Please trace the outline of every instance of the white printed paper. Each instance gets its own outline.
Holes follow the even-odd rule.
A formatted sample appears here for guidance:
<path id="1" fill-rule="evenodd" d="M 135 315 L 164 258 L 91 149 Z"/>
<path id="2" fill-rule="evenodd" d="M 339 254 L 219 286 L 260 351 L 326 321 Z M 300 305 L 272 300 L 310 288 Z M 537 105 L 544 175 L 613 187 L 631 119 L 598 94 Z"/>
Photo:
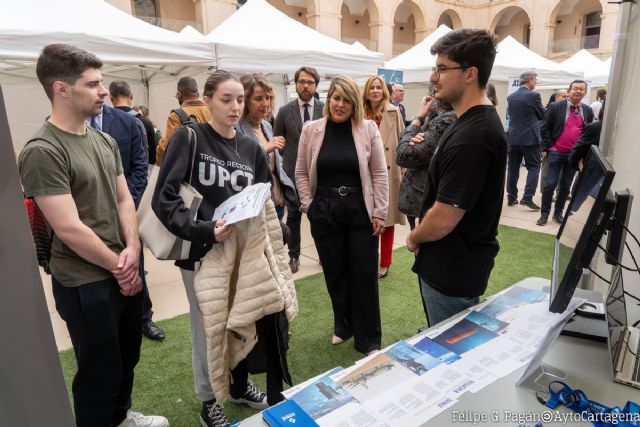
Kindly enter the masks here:
<path id="1" fill-rule="evenodd" d="M 245 188 L 239 193 L 232 196 L 219 205 L 216 209 L 213 216 L 212 221 L 216 221 L 221 219 L 225 219 L 227 224 L 233 224 L 237 222 L 255 217 L 261 213 L 265 203 L 269 199 L 271 192 L 271 183 L 257 183 Z"/>

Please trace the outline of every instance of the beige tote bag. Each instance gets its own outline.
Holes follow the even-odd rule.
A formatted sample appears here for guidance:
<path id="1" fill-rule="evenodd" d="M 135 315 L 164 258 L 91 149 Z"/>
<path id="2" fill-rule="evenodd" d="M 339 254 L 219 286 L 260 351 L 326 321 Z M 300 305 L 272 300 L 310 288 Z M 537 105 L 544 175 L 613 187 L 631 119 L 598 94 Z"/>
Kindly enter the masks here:
<path id="1" fill-rule="evenodd" d="M 157 182 L 160 167 L 153 165 L 151 171 L 149 181 L 140 203 L 137 213 L 140 237 L 156 258 L 163 260 L 181 260 L 189 258 L 191 242 L 180 238 L 171 233 L 158 218 L 152 208 L 151 203 Z M 195 131 L 187 125 L 190 147 L 192 148 L 191 165 L 188 175 L 189 183 L 181 182 L 179 194 L 182 198 L 186 207 L 190 210 L 190 217 L 195 220 L 199 208 L 202 201 L 202 195 L 191 186 L 191 179 L 197 147 L 197 141 Z"/>

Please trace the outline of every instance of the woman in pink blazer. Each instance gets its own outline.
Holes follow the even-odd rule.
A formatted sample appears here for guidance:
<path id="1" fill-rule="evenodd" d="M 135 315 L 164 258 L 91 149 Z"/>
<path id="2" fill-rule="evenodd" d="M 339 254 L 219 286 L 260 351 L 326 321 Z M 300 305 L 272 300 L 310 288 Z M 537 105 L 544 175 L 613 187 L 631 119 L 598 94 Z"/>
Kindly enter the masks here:
<path id="1" fill-rule="evenodd" d="M 356 350 L 366 354 L 381 349 L 381 329 L 377 280 L 378 236 L 383 232 L 388 208 L 388 185 L 386 164 L 381 138 L 375 123 L 363 118 L 362 101 L 356 82 L 348 76 L 337 76 L 331 81 L 323 119 L 305 123 L 300 139 L 295 174 L 302 210 L 306 213 L 311 225 L 311 230 L 322 265 L 334 313 L 334 329 L 331 344 L 339 344 L 353 336 Z"/>

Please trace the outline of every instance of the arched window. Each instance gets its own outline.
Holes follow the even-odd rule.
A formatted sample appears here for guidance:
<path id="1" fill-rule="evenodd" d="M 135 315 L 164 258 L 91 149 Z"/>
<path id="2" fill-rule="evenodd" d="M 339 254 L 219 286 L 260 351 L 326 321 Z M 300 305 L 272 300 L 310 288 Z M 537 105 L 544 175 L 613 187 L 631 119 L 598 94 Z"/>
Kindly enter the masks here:
<path id="1" fill-rule="evenodd" d="M 438 27 L 441 25 L 445 25 L 450 28 L 453 29 L 454 25 L 450 15 L 446 13 L 443 13 L 440 17 L 438 23 Z"/>
<path id="2" fill-rule="evenodd" d="M 599 47 L 599 38 L 601 27 L 601 12 L 597 11 L 585 15 L 584 20 L 585 25 L 584 28 L 584 35 L 582 44 L 582 48 L 587 49 L 594 49 Z"/>
<path id="3" fill-rule="evenodd" d="M 147 17 L 156 18 L 158 17 L 156 5 L 155 0 L 132 0 L 133 8 L 135 16 L 140 17 Z"/>

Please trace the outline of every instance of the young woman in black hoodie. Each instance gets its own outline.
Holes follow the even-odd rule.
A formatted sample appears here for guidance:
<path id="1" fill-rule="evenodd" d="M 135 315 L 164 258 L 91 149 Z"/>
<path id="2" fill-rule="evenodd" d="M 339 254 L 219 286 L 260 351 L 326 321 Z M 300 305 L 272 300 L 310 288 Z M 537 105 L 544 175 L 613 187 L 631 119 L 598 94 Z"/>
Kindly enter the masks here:
<path id="1" fill-rule="evenodd" d="M 152 202 L 152 207 L 157 216 L 172 233 L 181 238 L 192 242 L 189 259 L 175 262 L 180 268 L 190 307 L 192 347 L 192 365 L 197 399 L 203 402 L 200 417 L 201 423 L 208 427 L 230 425 L 215 397 L 209 380 L 205 334 L 194 289 L 194 264 L 200 261 L 213 245 L 228 238 L 233 225 L 225 225 L 224 219 L 213 223 L 211 219 L 215 210 L 222 202 L 251 184 L 270 181 L 270 171 L 265 153 L 255 141 L 237 132 L 235 128 L 241 117 L 244 105 L 244 92 L 242 84 L 229 73 L 219 70 L 209 76 L 204 87 L 204 100 L 211 112 L 211 122 L 188 124 L 196 133 L 195 144 L 189 142 L 188 131 L 185 126 L 178 129 L 171 139 L 160 171 Z M 245 359 L 232 372 L 231 401 L 244 403 L 256 409 L 263 409 L 268 406 L 266 393 L 259 390 L 248 380 L 248 367 Z M 202 194 L 203 198 L 196 220 L 190 219 L 189 211 L 178 194 L 181 181 L 189 181 L 194 188 Z M 195 160 L 191 171 L 191 160 L 194 153 L 195 148 Z"/>

